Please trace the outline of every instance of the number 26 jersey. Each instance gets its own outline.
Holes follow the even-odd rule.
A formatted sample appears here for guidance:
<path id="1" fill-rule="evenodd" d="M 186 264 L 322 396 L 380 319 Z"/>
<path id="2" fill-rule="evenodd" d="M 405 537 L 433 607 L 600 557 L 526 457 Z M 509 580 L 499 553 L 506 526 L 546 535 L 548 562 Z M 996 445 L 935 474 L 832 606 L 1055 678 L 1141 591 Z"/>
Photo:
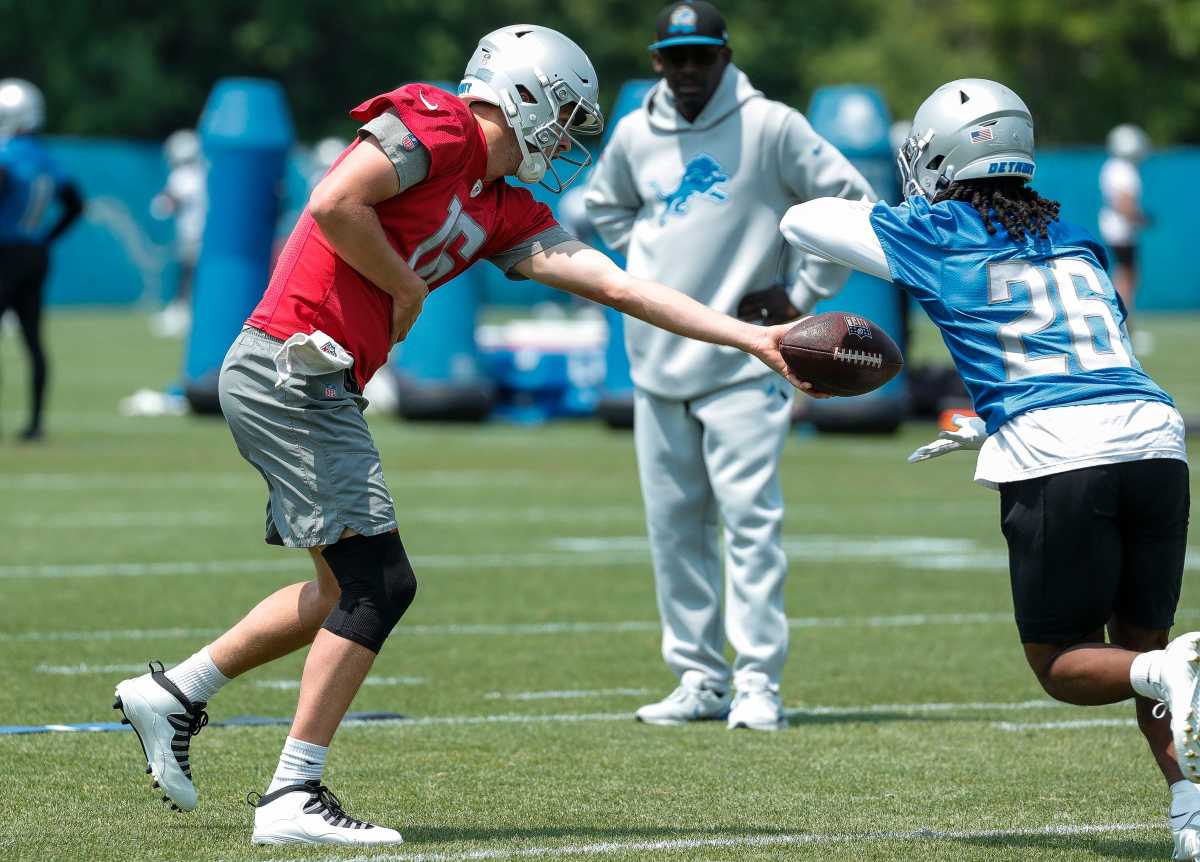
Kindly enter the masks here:
<path id="1" fill-rule="evenodd" d="M 1102 266 L 1106 253 L 1083 229 L 1064 221 L 1051 222 L 1046 240 L 1027 233 L 1023 241 L 1014 241 L 1001 226 L 991 235 L 972 206 L 955 200 L 932 204 L 921 197 L 894 207 L 879 202 L 871 212 L 871 225 L 884 251 L 893 280 L 911 293 L 938 327 L 978 412 L 991 435 L 1011 418 L 1030 411 L 1053 407 L 1143 400 L 1172 404 L 1171 398 L 1144 371 L 1135 358 L 1125 326 L 1126 313 Z"/>

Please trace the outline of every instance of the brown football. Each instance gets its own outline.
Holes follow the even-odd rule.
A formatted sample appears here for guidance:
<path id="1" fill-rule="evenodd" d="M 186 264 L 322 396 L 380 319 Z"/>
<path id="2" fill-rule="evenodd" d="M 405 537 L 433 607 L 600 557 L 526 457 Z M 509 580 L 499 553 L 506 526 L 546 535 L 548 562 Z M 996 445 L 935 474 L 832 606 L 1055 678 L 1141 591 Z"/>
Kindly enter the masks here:
<path id="1" fill-rule="evenodd" d="M 802 319 L 786 333 L 780 343 L 781 354 L 794 375 L 801 380 L 812 383 L 815 390 L 837 396 L 855 396 L 875 390 L 893 378 L 903 366 L 903 358 L 899 349 L 890 337 L 874 323 L 862 317 L 842 312 L 827 312 Z"/>

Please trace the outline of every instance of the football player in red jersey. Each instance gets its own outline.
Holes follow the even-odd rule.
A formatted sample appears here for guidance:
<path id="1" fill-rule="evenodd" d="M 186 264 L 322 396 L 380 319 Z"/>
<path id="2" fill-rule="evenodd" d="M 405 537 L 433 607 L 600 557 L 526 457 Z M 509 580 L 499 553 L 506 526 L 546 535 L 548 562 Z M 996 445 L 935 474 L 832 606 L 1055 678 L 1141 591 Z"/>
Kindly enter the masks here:
<path id="1" fill-rule="evenodd" d="M 118 684 L 116 705 L 137 731 L 156 785 L 171 805 L 190 811 L 197 803 L 188 757 L 190 738 L 206 723 L 206 702 L 230 679 L 311 643 L 303 674 L 296 713 L 273 780 L 255 807 L 254 843 L 398 844 L 400 833 L 350 818 L 321 781 L 328 745 L 384 641 L 416 595 L 416 580 L 404 550 L 377 451 L 362 415 L 362 388 L 413 325 L 429 292 L 484 257 L 515 278 L 529 278 L 604 304 L 679 334 L 745 350 L 788 377 L 777 343 L 788 327 L 763 328 L 719 313 L 663 285 L 630 277 L 602 254 L 570 236 L 528 191 L 504 182 L 508 175 L 561 192 L 591 160 L 575 133 L 596 134 L 603 128 L 596 74 L 585 53 L 566 36 L 544 27 L 518 24 L 484 36 L 469 63 L 457 95 L 423 84 L 411 84 L 367 101 L 351 113 L 362 125 L 358 137 L 315 189 L 274 270 L 268 289 L 224 360 L 219 388 L 222 407 L 240 452 L 268 481 L 267 542 L 308 549 L 316 568 L 315 579 L 283 588 L 265 599 L 234 627 L 170 671 L 153 662 L 150 673 Z M 560 163 L 575 169 L 563 178 Z"/>

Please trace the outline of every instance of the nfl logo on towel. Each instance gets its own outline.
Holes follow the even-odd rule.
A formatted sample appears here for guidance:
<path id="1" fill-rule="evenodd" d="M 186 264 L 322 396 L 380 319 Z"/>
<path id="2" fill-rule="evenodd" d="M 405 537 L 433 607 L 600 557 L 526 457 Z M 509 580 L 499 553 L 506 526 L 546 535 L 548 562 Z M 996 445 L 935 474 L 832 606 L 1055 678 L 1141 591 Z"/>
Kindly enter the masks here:
<path id="1" fill-rule="evenodd" d="M 970 139 L 972 143 L 981 143 L 993 140 L 993 133 L 991 128 L 987 127 L 980 127 L 970 131 Z"/>
<path id="2" fill-rule="evenodd" d="M 334 398 L 338 397 L 337 387 L 331 385 L 327 385 L 324 389 L 325 396 L 330 398 Z"/>

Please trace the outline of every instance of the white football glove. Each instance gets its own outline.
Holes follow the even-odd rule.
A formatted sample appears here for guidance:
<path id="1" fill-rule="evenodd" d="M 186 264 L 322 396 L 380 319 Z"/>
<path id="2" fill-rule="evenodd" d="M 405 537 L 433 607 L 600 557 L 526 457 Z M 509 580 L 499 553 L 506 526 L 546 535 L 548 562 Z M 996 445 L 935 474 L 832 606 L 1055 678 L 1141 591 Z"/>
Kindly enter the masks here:
<path id="1" fill-rule="evenodd" d="M 959 430 L 939 432 L 938 439 L 917 449 L 907 457 L 908 463 L 915 463 L 937 457 L 961 449 L 979 450 L 987 437 L 986 426 L 982 419 L 974 416 L 955 415 L 952 420 Z"/>

